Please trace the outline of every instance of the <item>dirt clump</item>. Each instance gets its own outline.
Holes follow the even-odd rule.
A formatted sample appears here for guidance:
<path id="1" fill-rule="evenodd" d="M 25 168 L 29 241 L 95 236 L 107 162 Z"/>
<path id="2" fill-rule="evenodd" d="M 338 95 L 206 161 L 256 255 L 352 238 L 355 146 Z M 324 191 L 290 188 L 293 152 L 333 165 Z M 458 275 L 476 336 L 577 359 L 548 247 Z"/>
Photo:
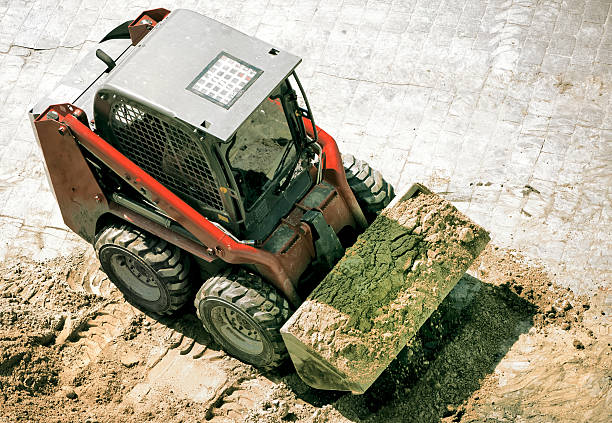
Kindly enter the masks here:
<path id="1" fill-rule="evenodd" d="M 370 385 L 434 311 L 461 277 L 489 240 L 487 232 L 472 222 L 448 202 L 435 195 L 421 193 L 414 197 L 400 201 L 384 211 L 347 251 L 345 255 L 307 299 L 283 328 L 285 340 L 290 337 L 303 345 L 311 356 L 310 362 L 328 362 L 344 377 L 348 391 L 361 392 Z"/>
<path id="2" fill-rule="evenodd" d="M 66 276 L 73 264 L 70 259 L 61 258 L 52 261 L 47 265 L 32 262 L 26 258 L 8 260 L 0 266 L 0 392 L 0 408 L 6 403 L 22 403 L 33 397 L 50 394 L 57 390 L 62 366 L 60 350 L 61 346 L 55 344 L 56 338 L 64 328 L 67 314 L 95 304 L 98 300 L 89 295 L 68 291 L 66 283 Z"/>
<path id="3" fill-rule="evenodd" d="M 569 289 L 554 284 L 554 280 L 540 264 L 530 263 L 517 251 L 502 250 L 494 246 L 489 246 L 484 254 L 472 265 L 472 269 L 479 278 L 500 287 L 504 287 L 511 291 L 519 297 L 531 303 L 538 308 L 534 318 L 533 325 L 539 329 L 551 323 L 560 326 L 565 330 L 582 327 L 582 319 L 585 311 L 590 309 L 589 297 L 576 295 Z"/>
<path id="4" fill-rule="evenodd" d="M 600 308 L 587 298 L 575 295 L 564 287 L 558 286 L 542 267 L 528 261 L 517 252 L 505 250 L 489 245 L 474 263 L 469 274 L 463 278 L 427 322 L 370 389 L 362 396 L 343 396 L 333 404 L 350 421 L 479 422 L 495 416 L 496 421 L 515 421 L 522 416 L 550 416 L 545 421 L 575 421 L 582 414 L 590 416 L 589 421 L 608 421 L 609 415 L 602 408 L 612 392 L 609 376 L 611 370 L 609 336 L 598 336 L 596 328 L 602 323 Z M 549 313 L 551 306 L 564 304 L 564 315 Z M 563 329 L 568 320 L 572 322 L 571 328 Z M 605 294 L 597 297 L 605 301 Z M 600 332 L 609 330 L 599 327 Z"/>
<path id="5" fill-rule="evenodd" d="M 35 338 L 20 337 L 12 339 L 3 332 L 0 335 L 0 392 L 0 403 L 7 400 L 8 396 L 20 397 L 38 394 L 47 394 L 54 391 L 59 381 L 58 377 L 61 366 L 58 360 L 58 355 L 55 349 L 35 344 Z"/>
<path id="6" fill-rule="evenodd" d="M 312 389 L 301 380 L 289 363 L 277 371 L 265 374 L 220 352 L 192 313 L 156 320 L 132 308 L 106 286 L 89 282 L 98 267 L 82 254 L 38 264 L 24 257 L 0 263 L 0 422 L 153 422 L 206 421 L 224 423 L 236 421 L 285 423 L 293 421 L 306 423 L 389 422 L 575 421 L 610 422 L 609 404 L 612 397 L 610 291 L 601 291 L 587 299 L 555 284 L 554 277 L 516 252 L 488 246 L 411 340 L 363 396 Z M 206 389 L 200 382 L 219 377 L 220 383 Z M 470 239 L 468 231 L 456 238 Z"/>
<path id="7" fill-rule="evenodd" d="M 381 385 L 373 386 L 373 392 L 366 394 L 371 402 L 374 397 L 380 398 L 384 392 L 395 399 L 387 406 L 369 407 L 377 417 L 395 421 L 402 421 L 398 416 L 402 411 L 410 416 L 410 421 L 421 422 L 435 421 L 441 418 L 461 414 L 459 407 L 480 386 L 481 380 L 491 373 L 508 348 L 530 327 L 534 309 L 529 303 L 509 294 L 505 288 L 495 287 L 469 280 L 476 285 L 474 295 L 463 308 L 455 307 L 456 298 L 449 296 L 414 339 L 406 347 L 381 378 Z M 384 382 L 394 388 L 390 393 Z M 377 421 L 372 415 L 369 421 Z"/>

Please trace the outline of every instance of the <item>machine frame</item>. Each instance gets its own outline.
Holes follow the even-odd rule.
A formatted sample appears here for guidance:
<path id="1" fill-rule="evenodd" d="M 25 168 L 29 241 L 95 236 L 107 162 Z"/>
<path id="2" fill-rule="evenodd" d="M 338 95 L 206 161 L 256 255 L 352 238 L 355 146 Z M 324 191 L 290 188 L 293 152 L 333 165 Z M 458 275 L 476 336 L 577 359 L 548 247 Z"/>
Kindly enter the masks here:
<path id="1" fill-rule="evenodd" d="M 179 247 L 205 262 L 210 263 L 220 260 L 225 263 L 250 267 L 272 284 L 296 307 L 302 302 L 297 290 L 302 274 L 317 257 L 315 245 L 325 228 L 316 223 L 316 219 L 303 219 L 310 212 L 319 212 L 323 217 L 325 222 L 336 234 L 346 227 L 362 230 L 367 226 L 364 214 L 348 184 L 340 152 L 333 138 L 314 124 L 311 111 L 296 106 L 291 111 L 296 117 L 298 135 L 305 138 L 299 141 L 318 147 L 320 169 L 313 165 L 308 172 L 313 182 L 311 188 L 293 202 L 284 217 L 279 216 L 270 235 L 260 243 L 235 237 L 235 227 L 223 225 L 224 218 L 215 222 L 210 214 L 206 215 L 185 201 L 129 159 L 102 136 L 103 131 L 96 130 L 100 122 L 99 112 L 106 92 L 102 86 L 97 92 L 94 107 L 95 121 L 89 121 L 85 110 L 69 103 L 51 105 L 41 113 L 31 112 L 34 131 L 42 151 L 48 176 L 66 225 L 90 243 L 94 243 L 96 234 L 112 219 L 126 221 Z M 145 12 L 127 26 L 133 46 L 139 44 L 150 30 L 170 14 L 163 8 Z M 112 192 L 101 182 L 100 173 L 111 171 L 130 191 Z M 291 235 L 273 239 L 280 226 Z M 296 79 L 303 96 L 307 100 L 300 83 Z M 288 76 L 278 82 L 283 83 Z"/>

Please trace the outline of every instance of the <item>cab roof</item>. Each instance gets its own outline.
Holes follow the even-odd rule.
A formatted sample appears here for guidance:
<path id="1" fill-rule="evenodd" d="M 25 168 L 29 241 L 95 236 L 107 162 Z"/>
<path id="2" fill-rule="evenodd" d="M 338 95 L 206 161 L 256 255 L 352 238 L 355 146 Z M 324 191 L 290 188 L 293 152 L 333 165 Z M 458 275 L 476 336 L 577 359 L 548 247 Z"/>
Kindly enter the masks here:
<path id="1" fill-rule="evenodd" d="M 245 120 L 294 69 L 301 62 L 300 58 L 212 19 L 192 11 L 180 9 L 173 12 L 158 24 L 132 50 L 129 56 L 113 69 L 101 89 L 116 92 L 168 115 L 176 117 L 221 140 L 229 139 Z"/>

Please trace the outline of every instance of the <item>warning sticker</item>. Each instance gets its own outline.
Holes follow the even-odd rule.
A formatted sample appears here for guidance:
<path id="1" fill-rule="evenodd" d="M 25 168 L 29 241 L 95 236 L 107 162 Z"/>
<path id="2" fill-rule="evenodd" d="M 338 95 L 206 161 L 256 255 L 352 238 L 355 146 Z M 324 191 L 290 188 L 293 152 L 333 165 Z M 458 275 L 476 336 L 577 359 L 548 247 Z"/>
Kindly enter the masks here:
<path id="1" fill-rule="evenodd" d="M 229 109 L 248 88 L 263 72 L 263 71 L 225 52 L 221 52 L 214 60 L 209 63 L 206 67 L 187 87 L 188 90 L 217 104 L 227 109 Z"/>

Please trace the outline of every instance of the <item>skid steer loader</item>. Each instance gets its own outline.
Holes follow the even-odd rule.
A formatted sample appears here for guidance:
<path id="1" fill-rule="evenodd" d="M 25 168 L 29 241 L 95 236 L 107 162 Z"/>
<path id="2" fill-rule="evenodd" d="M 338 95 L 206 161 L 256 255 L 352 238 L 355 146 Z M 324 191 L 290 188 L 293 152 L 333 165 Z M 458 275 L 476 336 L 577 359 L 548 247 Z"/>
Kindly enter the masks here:
<path id="1" fill-rule="evenodd" d="M 67 226 L 93 245 L 104 271 L 129 302 L 147 312 L 159 315 L 172 314 L 195 298 L 195 309 L 205 328 L 228 353 L 265 370 L 277 366 L 289 355 L 279 330 L 317 282 L 342 256 L 344 251 L 394 197 L 393 187 L 365 162 L 340 153 L 332 137 L 316 126 L 308 101 L 295 70 L 302 59 L 192 11 L 156 9 L 145 12 L 113 30 L 61 80 L 58 86 L 29 111 L 33 128 L 42 151 L 49 180 Z M 298 370 L 307 382 L 316 378 L 303 366 Z M 294 342 L 289 348 L 292 357 L 303 356 Z M 318 388 L 343 389 L 339 385 L 317 383 Z"/>

